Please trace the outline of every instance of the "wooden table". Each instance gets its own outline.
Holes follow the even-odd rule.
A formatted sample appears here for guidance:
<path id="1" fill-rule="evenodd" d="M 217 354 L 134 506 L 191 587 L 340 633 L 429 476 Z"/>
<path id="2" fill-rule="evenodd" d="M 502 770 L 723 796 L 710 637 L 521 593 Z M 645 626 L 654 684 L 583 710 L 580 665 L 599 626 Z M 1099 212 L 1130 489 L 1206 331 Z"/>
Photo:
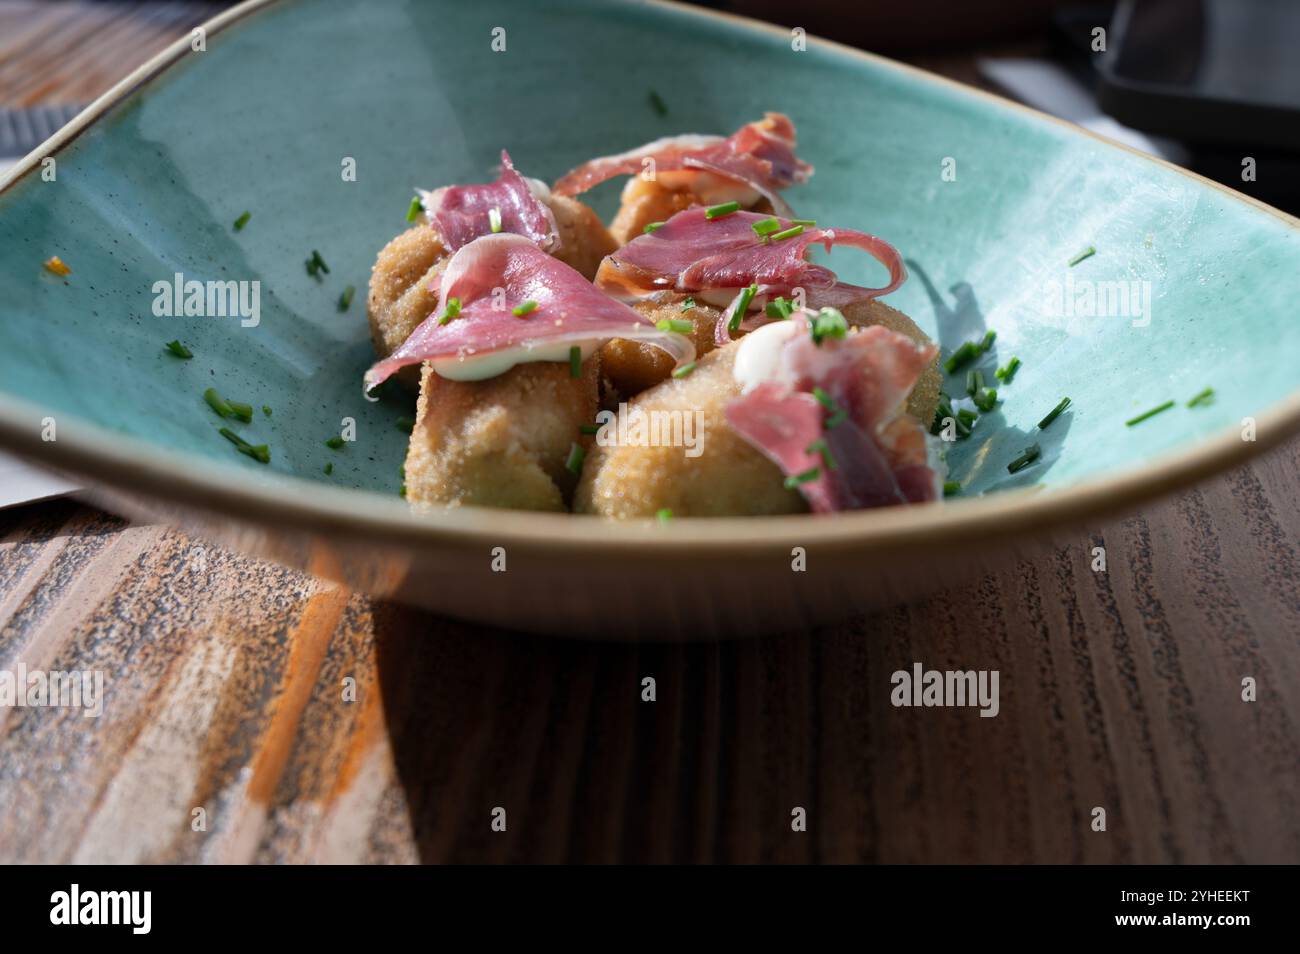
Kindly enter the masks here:
<path id="1" fill-rule="evenodd" d="M 0 669 L 103 670 L 107 703 L 99 719 L 68 709 L 0 708 L 0 861 L 479 861 L 1300 862 L 1300 441 L 1243 469 L 1122 521 L 1099 526 L 1045 560 L 1002 570 L 935 598 L 816 632 L 718 645 L 636 647 L 551 641 L 446 621 L 223 550 L 159 526 L 135 526 L 68 500 L 0 511 Z M 998 669 L 1001 713 L 981 719 L 975 709 L 893 708 L 890 675 L 917 660 L 934 669 Z M 657 679 L 657 701 L 640 700 L 644 676 Z M 1242 701 L 1242 678 L 1257 680 L 1257 702 Z M 1106 547 L 1107 571 L 1093 571 L 1093 547 Z M 807 832 L 791 831 L 793 809 L 807 811 Z M 1095 807 L 1106 809 L 1106 832 L 1091 829 Z M 506 831 L 493 831 L 493 809 L 505 808 Z M 0 77 L 16 53 L 0 47 Z M 95 3 L 84 16 L 104 16 L 115 8 Z M 0 26 L 16 4 L 0 2 Z"/>

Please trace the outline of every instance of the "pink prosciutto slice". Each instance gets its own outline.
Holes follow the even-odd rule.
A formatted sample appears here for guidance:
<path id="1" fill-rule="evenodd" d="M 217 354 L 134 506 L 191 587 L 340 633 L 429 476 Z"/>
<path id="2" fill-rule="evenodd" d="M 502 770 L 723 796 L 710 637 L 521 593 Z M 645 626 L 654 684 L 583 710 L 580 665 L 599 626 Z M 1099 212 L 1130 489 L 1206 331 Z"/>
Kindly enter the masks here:
<path id="1" fill-rule="evenodd" d="M 755 304 L 772 295 L 789 296 L 802 287 L 808 307 L 841 307 L 891 293 L 907 279 L 906 269 L 897 250 L 880 238 L 857 230 L 804 227 L 799 235 L 777 241 L 759 237 L 752 225 L 772 217 L 742 211 L 710 220 L 702 207 L 679 212 L 656 230 L 636 238 L 601 262 L 595 284 L 625 302 L 657 297 L 665 292 L 689 294 L 759 286 Z M 866 251 L 889 269 L 889 283 L 877 289 L 840 282 L 832 270 L 806 260 L 806 250 L 813 245 L 854 247 Z M 720 344 L 731 339 L 726 329 L 731 308 L 717 324 Z M 792 220 L 779 218 L 781 231 L 795 227 Z"/>
<path id="2" fill-rule="evenodd" d="M 498 231 L 526 236 L 544 250 L 554 252 L 559 248 L 560 240 L 556 222 L 551 209 L 535 195 L 527 180 L 516 171 L 507 152 L 502 150 L 502 164 L 500 177 L 492 183 L 447 186 L 422 195 L 422 203 L 431 222 L 450 252 L 455 252 L 479 237 L 493 233 L 492 209 L 501 217 Z"/>
<path id="3" fill-rule="evenodd" d="M 400 347 L 365 373 L 365 389 L 370 391 L 402 367 L 427 360 L 449 359 L 459 364 L 491 356 L 496 375 L 521 362 L 567 359 L 567 351 L 557 356 L 557 348 L 598 345 L 612 338 L 643 340 L 669 353 L 679 366 L 693 360 L 696 350 L 688 337 L 661 330 L 626 305 L 604 295 L 575 270 L 539 249 L 532 241 L 518 234 L 487 235 L 467 244 L 450 258 L 440 284 L 440 310 L 420 324 Z M 458 316 L 444 323 L 446 304 L 454 298 L 460 302 Z"/>
<path id="4" fill-rule="evenodd" d="M 555 183 L 552 191 L 563 196 L 577 195 L 612 177 L 642 173 L 644 159 L 654 159 L 656 173 L 682 170 L 709 173 L 741 183 L 769 200 L 778 212 L 789 215 L 790 209 L 778 192 L 793 184 L 805 182 L 813 174 L 813 167 L 795 156 L 796 137 L 794 125 L 786 115 L 768 112 L 763 120 L 747 124 L 728 137 L 708 136 L 690 134 L 660 139 L 624 153 L 594 159 L 571 171 Z"/>
<path id="5" fill-rule="evenodd" d="M 929 466 L 925 432 L 918 421 L 902 411 L 908 394 L 936 352 L 934 345 L 920 347 L 901 334 L 876 326 L 857 331 L 842 339 L 826 339 L 818 346 L 807 332 L 807 315 L 794 318 L 802 328 L 783 345 L 777 373 L 727 405 L 725 412 L 730 427 L 779 466 L 786 477 L 804 477 L 797 486 L 813 511 L 823 513 L 936 500 L 942 491 L 938 476 Z M 812 393 L 815 386 L 835 407 L 829 409 Z"/>

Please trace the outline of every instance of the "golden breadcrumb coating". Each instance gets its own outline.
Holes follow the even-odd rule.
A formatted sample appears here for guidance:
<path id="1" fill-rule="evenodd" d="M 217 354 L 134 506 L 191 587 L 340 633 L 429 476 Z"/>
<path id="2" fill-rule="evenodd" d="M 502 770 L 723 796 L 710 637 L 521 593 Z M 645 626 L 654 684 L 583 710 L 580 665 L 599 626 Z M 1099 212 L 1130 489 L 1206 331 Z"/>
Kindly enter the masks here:
<path id="1" fill-rule="evenodd" d="M 453 381 L 438 376 L 427 361 L 423 365 L 416 423 L 410 441 L 405 467 L 406 499 L 417 509 L 464 505 L 533 510 L 563 511 L 578 477 L 565 468 L 573 443 L 586 444 L 591 439 L 581 434 L 580 427 L 595 421 L 600 360 L 595 356 L 583 363 L 581 378 L 572 378 L 568 363 L 536 362 L 517 365 L 500 376 L 480 381 Z"/>
<path id="2" fill-rule="evenodd" d="M 879 325 L 906 336 L 918 345 L 931 345 L 931 340 L 907 315 L 876 299 L 846 306 L 842 311 L 850 327 L 863 327 Z M 937 350 L 935 356 L 912 389 L 906 405 L 906 411 L 928 428 L 936 413 L 942 381 Z"/>
<path id="3" fill-rule="evenodd" d="M 681 446 L 590 446 L 574 500 L 574 511 L 616 518 L 652 517 L 667 507 L 675 517 L 779 514 L 805 512 L 807 507 L 798 491 L 785 489 L 782 470 L 731 429 L 724 416 L 725 405 L 740 393 L 732 373 L 736 347 L 732 345 L 713 351 L 699 360 L 695 371 L 681 379 L 670 378 L 627 403 L 646 412 L 702 413 L 702 453 L 692 459 Z"/>

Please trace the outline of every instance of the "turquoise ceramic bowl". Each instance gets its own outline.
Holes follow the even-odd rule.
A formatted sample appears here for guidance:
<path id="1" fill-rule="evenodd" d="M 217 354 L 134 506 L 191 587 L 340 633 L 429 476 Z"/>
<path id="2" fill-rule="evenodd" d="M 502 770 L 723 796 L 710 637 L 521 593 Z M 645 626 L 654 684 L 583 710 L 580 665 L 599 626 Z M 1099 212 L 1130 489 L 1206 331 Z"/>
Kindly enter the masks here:
<path id="1" fill-rule="evenodd" d="M 1293 433 L 1300 422 L 1300 325 L 1294 319 L 1300 271 L 1298 222 L 1217 186 L 1017 106 L 877 58 L 813 39 L 796 51 L 787 30 L 663 4 L 283 1 L 245 4 L 208 25 L 204 51 L 186 40 L 145 66 L 9 174 L 0 197 L 0 440 L 86 480 L 110 506 L 170 520 L 359 586 L 460 616 L 543 630 L 682 636 L 804 625 L 921 592 L 967 538 L 1018 546 L 1230 466 Z M 376 251 L 401 230 L 412 187 L 488 179 L 504 146 L 524 173 L 550 180 L 583 160 L 676 132 L 728 132 L 769 109 L 790 114 L 816 177 L 788 195 L 801 215 L 886 236 L 909 260 L 913 278 L 891 298 L 945 347 L 996 330 L 985 373 L 1016 355 L 1024 363 L 999 405 L 948 458 L 969 499 L 934 507 L 818 518 L 682 521 L 667 527 L 612 525 L 577 517 L 468 510 L 416 520 L 397 496 L 406 437 L 395 422 L 412 411 L 405 400 L 363 401 L 359 380 L 372 358 L 364 314 L 365 288 Z M 157 315 L 161 287 L 183 280 L 259 283 L 258 320 Z M 269 466 L 237 454 L 201 397 L 208 386 L 260 409 L 240 433 L 272 450 Z M 615 620 L 590 598 L 602 585 L 632 591 Z M 1012 477 L 1005 466 L 1031 442 L 1041 445 L 1042 460 Z M 848 279 L 874 279 L 867 263 L 836 253 L 833 261 Z M 507 574 L 489 574 L 487 553 L 498 545 L 518 556 Z M 323 442 L 352 419 L 358 439 L 336 452 Z M 1035 424 L 1065 395 L 1072 408 L 1041 433 Z M 1172 399 L 1176 407 L 1134 428 L 1125 420 Z M 619 187 L 608 184 L 592 196 L 600 212 L 611 213 Z M 63 280 L 40 267 L 53 254 L 73 269 Z M 791 547 L 809 550 L 809 571 L 791 572 Z M 331 269 L 313 278 L 303 264 L 316 249 Z M 163 352 L 173 338 L 193 349 L 190 362 Z M 1214 402 L 1189 410 L 1185 402 L 1210 386 Z M 337 304 L 346 285 L 358 289 L 348 311 Z M 669 106 L 665 117 L 649 107 L 651 89 Z"/>

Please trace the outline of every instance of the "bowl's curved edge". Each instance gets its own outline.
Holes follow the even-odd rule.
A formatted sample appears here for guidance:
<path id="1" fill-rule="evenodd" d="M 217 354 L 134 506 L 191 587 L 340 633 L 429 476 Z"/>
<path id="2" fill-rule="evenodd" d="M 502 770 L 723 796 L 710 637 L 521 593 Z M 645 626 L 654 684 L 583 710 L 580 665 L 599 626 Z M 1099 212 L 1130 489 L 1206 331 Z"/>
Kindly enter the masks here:
<path id="1" fill-rule="evenodd" d="M 532 552 L 627 551 L 653 549 L 658 559 L 670 554 L 694 562 L 727 553 L 734 560 L 747 544 L 778 546 L 815 544 L 828 553 L 923 547 L 942 542 L 1003 539 L 1024 532 L 1039 532 L 1121 512 L 1245 462 L 1300 431 L 1299 391 L 1257 415 L 1256 441 L 1246 442 L 1232 429 L 1118 474 L 1053 491 L 1014 491 L 942 505 L 844 514 L 831 521 L 807 517 L 685 519 L 665 528 L 650 522 L 613 523 L 590 517 L 465 508 L 435 516 L 413 517 L 401 501 L 277 475 L 255 483 L 228 479 L 248 471 L 204 459 L 202 469 L 179 466 L 190 459 L 92 425 L 68 424 L 57 442 L 44 442 L 31 422 L 42 410 L 18 398 L 0 395 L 0 445 L 55 469 L 121 489 L 222 510 L 237 517 L 362 540 L 378 535 L 395 544 L 426 548 L 444 545 L 515 546 Z M 1300 229 L 1300 219 L 1182 168 L 1026 106 L 895 61 L 820 38 L 809 38 L 820 45 L 967 96 L 983 99 L 1155 163 L 1274 216 L 1292 228 Z M 189 35 L 177 41 L 136 69 L 0 178 L 0 194 L 114 107 L 191 51 Z M 719 19 L 744 29 L 784 34 L 781 27 L 726 13 L 691 7 L 669 0 L 651 0 L 651 4 L 685 15 Z M 280 0 L 246 0 L 202 24 L 208 36 Z M 313 490 L 308 503 L 301 492 L 305 485 Z"/>

